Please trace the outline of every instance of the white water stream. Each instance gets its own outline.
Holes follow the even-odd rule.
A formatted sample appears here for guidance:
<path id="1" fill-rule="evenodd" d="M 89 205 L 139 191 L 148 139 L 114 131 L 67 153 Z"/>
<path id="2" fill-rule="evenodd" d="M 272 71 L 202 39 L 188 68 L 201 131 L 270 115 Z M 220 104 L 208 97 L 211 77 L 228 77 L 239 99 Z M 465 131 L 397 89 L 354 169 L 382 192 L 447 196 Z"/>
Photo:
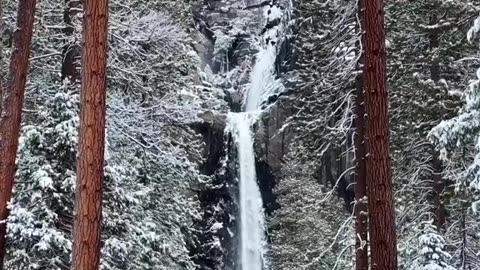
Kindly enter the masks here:
<path id="1" fill-rule="evenodd" d="M 239 196 L 240 204 L 240 258 L 241 270 L 263 270 L 267 269 L 266 255 L 265 218 L 261 193 L 258 185 L 256 176 L 254 142 L 253 136 L 252 127 L 261 111 L 260 106 L 268 97 L 274 87 L 276 82 L 274 72 L 275 68 L 276 48 L 271 45 L 267 45 L 266 48 L 261 49 L 257 55 L 257 59 L 251 74 L 251 81 L 249 90 L 245 104 L 245 112 L 237 113 L 230 113 L 228 117 L 228 128 L 231 133 L 237 148 L 240 180 L 239 182 L 240 192 Z"/>
<path id="2" fill-rule="evenodd" d="M 283 87 L 275 77 L 275 62 L 277 55 L 276 45 L 283 37 L 279 37 L 279 32 L 285 32 L 280 24 L 267 30 L 263 35 L 264 42 L 256 56 L 255 64 L 251 72 L 249 89 L 245 99 L 245 112 L 229 114 L 227 129 L 231 133 L 238 152 L 239 193 L 240 209 L 240 230 L 239 270 L 265 270 L 269 268 L 266 258 L 267 245 L 266 236 L 265 217 L 262 196 L 257 181 L 255 163 L 254 136 L 252 126 L 257 120 L 261 112 L 261 105 L 272 95 Z M 267 21 L 271 21 L 282 16 L 282 11 L 277 7 L 265 7 L 264 12 L 264 17 Z"/>
<path id="3" fill-rule="evenodd" d="M 254 114 L 249 113 L 230 113 L 228 119 L 234 141 L 236 145 L 238 153 L 238 162 L 239 166 L 238 171 L 240 176 L 239 187 L 240 192 L 239 196 L 240 204 L 240 262 L 242 270 L 260 270 L 264 269 L 265 259 L 265 222 L 262 198 L 257 182 L 255 164 L 255 157 L 251 125 L 255 120 Z"/>

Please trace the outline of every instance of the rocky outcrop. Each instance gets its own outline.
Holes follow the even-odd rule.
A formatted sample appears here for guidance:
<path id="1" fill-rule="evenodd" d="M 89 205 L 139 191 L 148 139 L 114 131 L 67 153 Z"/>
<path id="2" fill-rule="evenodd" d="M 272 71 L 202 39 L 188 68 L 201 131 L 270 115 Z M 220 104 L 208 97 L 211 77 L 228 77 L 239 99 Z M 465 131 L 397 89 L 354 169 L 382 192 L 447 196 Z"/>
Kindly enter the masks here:
<path id="1" fill-rule="evenodd" d="M 290 108 L 286 98 L 279 100 L 264 113 L 256 128 L 257 130 L 255 140 L 256 151 L 258 160 L 266 163 L 270 168 L 273 175 L 279 177 L 284 155 L 287 153 L 289 141 L 289 129 L 283 127 L 287 119 L 292 113 L 292 108 Z"/>
<path id="2" fill-rule="evenodd" d="M 205 146 L 204 149 L 204 163 L 200 165 L 200 171 L 206 177 L 195 190 L 199 199 L 203 212 L 202 219 L 196 224 L 197 236 L 199 244 L 192 245 L 190 252 L 193 259 L 200 269 L 205 270 L 234 270 L 235 260 L 236 256 L 235 251 L 236 243 L 235 245 L 236 223 L 235 217 L 238 210 L 235 194 L 239 194 L 236 189 L 237 185 L 235 181 L 235 168 L 231 168 L 232 164 L 225 162 L 230 159 L 234 152 L 230 150 L 231 146 L 231 139 L 225 135 L 225 115 L 223 114 L 208 111 L 199 114 L 198 117 L 203 121 L 192 124 L 192 128 L 198 133 L 202 135 Z"/>
<path id="3" fill-rule="evenodd" d="M 198 188 L 198 194 L 203 210 L 203 218 L 198 225 L 198 238 L 202 244 L 200 249 L 196 249 L 193 255 L 200 269 L 225 270 L 236 270 L 238 243 L 237 230 L 238 202 L 238 174 L 236 164 L 237 152 L 229 134 L 225 134 L 226 118 L 225 111 L 217 112 L 209 108 L 197 115 L 201 120 L 191 126 L 203 137 L 205 145 L 204 152 L 204 162 L 201 166 L 201 171 L 207 178 L 204 184 Z M 254 64 L 259 35 L 268 28 L 277 25 L 280 21 L 272 21 L 266 26 L 258 18 L 263 6 L 272 3 L 250 0 L 244 5 L 244 1 L 218 1 L 208 0 L 205 5 L 194 8 L 194 16 L 198 31 L 194 46 L 201 59 L 201 68 L 205 71 L 202 75 L 209 86 L 223 90 L 225 101 L 233 112 L 241 111 L 242 103 L 250 81 L 249 73 Z M 288 100 L 288 93 L 283 93 L 273 97 L 268 102 L 268 106 L 255 128 L 256 133 L 255 140 L 257 181 L 261 191 L 266 214 L 270 215 L 279 207 L 273 190 L 282 167 L 282 159 L 288 150 L 289 130 L 282 128 L 286 120 L 292 113 Z M 275 63 L 278 79 L 290 69 L 293 47 L 286 43 L 280 45 L 280 52 Z"/>

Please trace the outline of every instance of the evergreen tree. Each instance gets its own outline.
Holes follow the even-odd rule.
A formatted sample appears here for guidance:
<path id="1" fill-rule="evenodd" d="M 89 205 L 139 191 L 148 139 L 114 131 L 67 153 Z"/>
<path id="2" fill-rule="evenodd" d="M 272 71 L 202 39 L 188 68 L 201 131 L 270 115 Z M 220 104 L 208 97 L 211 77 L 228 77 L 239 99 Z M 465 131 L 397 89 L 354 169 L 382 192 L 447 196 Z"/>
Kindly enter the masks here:
<path id="1" fill-rule="evenodd" d="M 209 90 L 193 88 L 193 76 L 196 70 L 197 59 L 184 43 L 190 38 L 186 31 L 189 22 L 187 5 L 183 2 L 169 1 L 158 3 L 131 0 L 128 3 L 113 3 L 111 17 L 113 23 L 110 64 L 112 68 L 109 72 L 111 98 L 108 103 L 108 149 L 104 168 L 105 182 L 104 188 L 101 268 L 110 270 L 177 269 L 195 269 L 195 263 L 190 252 L 200 250 L 197 235 L 198 222 L 202 217 L 194 188 L 198 189 L 198 180 L 206 181 L 198 171 L 204 159 L 201 138 L 190 128 L 202 121 L 196 117 L 202 103 L 215 104 L 222 101 Z M 34 54 L 42 56 L 33 59 L 26 102 L 26 116 L 22 136 L 14 201 L 12 207 L 13 216 L 8 223 L 10 243 L 7 260 L 7 269 L 70 269 L 71 258 L 73 206 L 75 174 L 75 159 L 78 140 L 71 136 L 69 141 L 64 138 L 64 133 L 55 131 L 56 126 L 65 126 L 64 122 L 69 122 L 73 131 L 78 130 L 79 112 L 78 81 L 61 83 L 60 65 L 68 60 L 62 50 L 66 44 L 79 44 L 78 12 L 72 21 L 75 33 L 67 37 L 61 27 L 51 27 L 65 24 L 60 8 L 65 6 L 64 0 L 42 0 L 42 19 L 35 29 L 33 43 Z M 32 163 L 40 160 L 48 170 L 54 188 L 42 189 L 37 182 L 31 182 L 35 176 L 28 170 L 40 168 Z M 48 142 L 41 145 L 27 138 L 28 129 Z M 7 26 L 12 26 L 13 1 L 8 1 L 7 12 Z M 49 146 L 68 149 L 71 144 L 74 152 L 58 155 Z M 52 240 L 26 236 L 29 232 L 36 236 L 49 231 Z M 174 19 L 159 10 L 183 15 Z M 65 119 L 58 115 L 68 115 L 77 121 Z M 38 243 L 42 243 L 43 250 L 38 250 Z M 144 73 L 150 82 L 144 82 Z M 65 174 L 70 182 L 64 183 Z M 147 8 L 155 11 L 144 13 Z M 195 253 L 197 260 L 202 255 Z M 56 242 L 59 237 L 66 240 Z M 36 198 L 40 195 L 46 199 Z M 32 204 L 41 201 L 45 203 Z"/>
<path id="2" fill-rule="evenodd" d="M 10 269 L 68 269 L 72 247 L 71 231 L 73 223 L 73 196 L 75 185 L 75 160 L 77 151 L 79 119 L 78 114 L 79 96 L 66 84 L 41 107 L 42 112 L 38 117 L 39 125 L 27 125 L 23 127 L 20 147 L 20 151 L 17 176 L 18 180 L 15 186 L 15 197 L 11 207 L 12 211 L 8 225 L 8 238 L 10 244 L 6 266 Z"/>
<path id="3" fill-rule="evenodd" d="M 472 1 L 444 1 L 431 0 L 414 2 L 394 1 L 386 3 L 387 12 L 389 80 L 391 103 L 392 151 L 396 195 L 400 267 L 411 261 L 410 250 L 415 249 L 415 230 L 419 225 L 419 220 L 423 220 L 432 213 L 435 215 L 435 225 L 439 226 L 439 231 L 449 243 L 461 243 L 461 235 L 458 221 L 463 212 L 459 197 L 454 193 L 452 183 L 455 183 L 461 166 L 460 162 L 456 165 L 439 158 L 439 152 L 427 138 L 429 131 L 443 120 L 453 118 L 461 104 L 460 95 L 467 86 L 472 62 L 467 58 L 476 50 L 466 40 L 465 33 L 468 29 L 471 17 L 477 14 Z M 460 151 L 455 154 L 453 160 L 464 160 Z M 452 252 L 455 262 L 460 262 L 459 252 Z"/>
<path id="4" fill-rule="evenodd" d="M 412 270 L 455 270 L 455 268 L 449 265 L 449 261 L 451 257 L 446 251 L 446 244 L 444 238 L 440 235 L 439 235 L 431 221 L 429 222 L 425 222 L 420 226 L 424 228 L 422 228 L 421 233 L 418 239 L 418 253 L 417 257 L 412 264 L 409 269 Z"/>

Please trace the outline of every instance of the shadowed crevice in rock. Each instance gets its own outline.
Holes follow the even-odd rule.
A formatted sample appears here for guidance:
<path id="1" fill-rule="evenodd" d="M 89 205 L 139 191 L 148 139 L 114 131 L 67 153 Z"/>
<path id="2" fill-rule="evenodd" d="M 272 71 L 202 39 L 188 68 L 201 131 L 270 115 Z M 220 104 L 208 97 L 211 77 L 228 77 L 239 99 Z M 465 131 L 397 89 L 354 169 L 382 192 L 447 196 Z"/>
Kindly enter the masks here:
<path id="1" fill-rule="evenodd" d="M 267 215 L 271 215 L 274 210 L 278 209 L 279 205 L 276 201 L 276 195 L 272 192 L 275 185 L 275 179 L 271 171 L 270 166 L 266 162 L 257 160 L 255 163 L 256 167 L 257 180 L 262 196 L 265 213 Z"/>
<path id="2" fill-rule="evenodd" d="M 210 111 L 206 111 L 198 115 L 204 121 L 191 124 L 191 127 L 198 133 L 202 135 L 205 144 L 204 153 L 205 161 L 200 166 L 200 170 L 202 174 L 210 176 L 215 173 L 221 165 L 219 160 L 225 155 L 224 142 L 225 144 L 224 135 L 226 116 L 222 114 L 215 113 Z"/>

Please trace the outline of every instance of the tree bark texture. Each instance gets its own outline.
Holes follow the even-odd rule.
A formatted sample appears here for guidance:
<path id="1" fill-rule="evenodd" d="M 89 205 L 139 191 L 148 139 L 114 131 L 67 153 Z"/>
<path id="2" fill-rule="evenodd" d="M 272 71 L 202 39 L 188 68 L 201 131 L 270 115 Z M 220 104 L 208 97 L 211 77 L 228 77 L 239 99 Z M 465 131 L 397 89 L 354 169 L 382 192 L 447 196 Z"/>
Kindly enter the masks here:
<path id="1" fill-rule="evenodd" d="M 438 230 L 442 229 L 445 223 L 446 210 L 441 197 L 445 187 L 445 180 L 442 176 L 443 168 L 442 162 L 439 158 L 439 152 L 432 149 L 432 164 L 431 162 L 432 172 L 431 174 L 433 182 L 433 212 L 435 224 Z M 432 29 L 429 35 L 429 44 L 431 56 L 430 75 L 431 78 L 435 84 L 439 82 L 440 78 L 440 66 L 438 57 L 436 52 L 439 48 L 439 41 L 440 29 Z M 438 23 L 437 11 L 438 6 L 434 4 L 432 7 L 433 11 L 430 18 L 430 25 L 434 25 Z"/>
<path id="2" fill-rule="evenodd" d="M 355 203 L 354 207 L 356 242 L 356 270 L 368 270 L 368 248 L 367 244 L 368 236 L 368 218 L 367 195 L 367 187 L 365 165 L 364 131 L 364 123 L 363 116 L 364 118 L 363 97 L 363 87 L 359 86 L 357 90 L 356 105 L 355 134 L 355 156 L 356 160 L 355 169 Z"/>
<path id="3" fill-rule="evenodd" d="M 81 4 L 80 0 L 65 0 L 64 21 L 65 27 L 63 31 L 67 37 L 66 43 L 63 49 L 63 59 L 61 73 L 61 79 L 69 78 L 73 82 L 79 82 L 80 78 L 80 63 L 81 50 L 80 46 L 75 38 L 75 24 L 78 23 L 76 19 L 78 13 L 81 12 Z"/>
<path id="4" fill-rule="evenodd" d="M 436 150 L 432 155 L 433 156 L 432 165 L 433 189 L 433 201 L 434 209 L 433 207 L 434 213 L 434 223 L 438 230 L 440 230 L 444 227 L 446 219 L 446 209 L 442 199 L 442 195 L 444 191 L 445 187 L 445 180 L 442 176 L 443 169 L 442 162 L 439 158 L 439 154 Z"/>
<path id="5" fill-rule="evenodd" d="M 369 0 L 364 2 L 364 7 L 362 19 L 365 31 L 363 40 L 364 56 L 365 63 L 363 71 L 365 107 L 366 115 L 366 165 L 370 239 L 371 265 L 372 270 L 397 270 L 395 217 L 393 201 L 392 176 L 390 150 L 390 139 L 387 84 L 384 17 L 383 0 Z"/>
<path id="6" fill-rule="evenodd" d="M 0 219 L 2 222 L 0 224 L 0 269 L 3 269 L 3 263 L 6 250 L 6 223 L 9 213 L 7 207 L 12 195 L 12 188 L 14 180 L 15 170 L 15 163 L 18 146 L 22 113 L 27 75 L 28 71 L 30 50 L 35 14 L 36 0 L 19 0 L 16 26 L 7 82 L 2 106 L 3 110 L 0 119 Z"/>
<path id="7" fill-rule="evenodd" d="M 3 91 L 4 75 L 4 71 L 3 52 L 3 35 L 4 31 L 3 12 L 3 2 L 4 1 L 0 0 L 0 114 L 1 116 L 3 101 Z"/>
<path id="8" fill-rule="evenodd" d="M 355 203 L 354 207 L 355 225 L 355 246 L 356 250 L 355 255 L 355 270 L 368 270 L 368 227 L 367 185 L 366 178 L 365 153 L 365 147 L 364 143 L 365 137 L 365 123 L 364 119 L 365 115 L 364 103 L 363 78 L 363 73 L 359 73 L 356 78 L 356 93 L 355 106 L 354 133 L 355 165 Z M 358 0 L 357 6 L 359 15 L 358 29 L 363 39 L 363 27 L 362 12 L 364 9 L 364 0 Z M 357 42 L 359 57 L 357 65 L 357 70 L 361 72 L 364 65 L 364 60 L 361 41 Z"/>
<path id="9" fill-rule="evenodd" d="M 82 71 L 81 112 L 81 121 L 79 145 L 79 156 L 77 162 L 77 175 L 74 226 L 74 239 L 72 265 L 72 270 L 94 270 L 99 269 L 101 231 L 104 157 L 105 134 L 106 95 L 107 83 L 106 78 L 107 48 L 108 0 L 84 0 L 83 34 Z"/>

